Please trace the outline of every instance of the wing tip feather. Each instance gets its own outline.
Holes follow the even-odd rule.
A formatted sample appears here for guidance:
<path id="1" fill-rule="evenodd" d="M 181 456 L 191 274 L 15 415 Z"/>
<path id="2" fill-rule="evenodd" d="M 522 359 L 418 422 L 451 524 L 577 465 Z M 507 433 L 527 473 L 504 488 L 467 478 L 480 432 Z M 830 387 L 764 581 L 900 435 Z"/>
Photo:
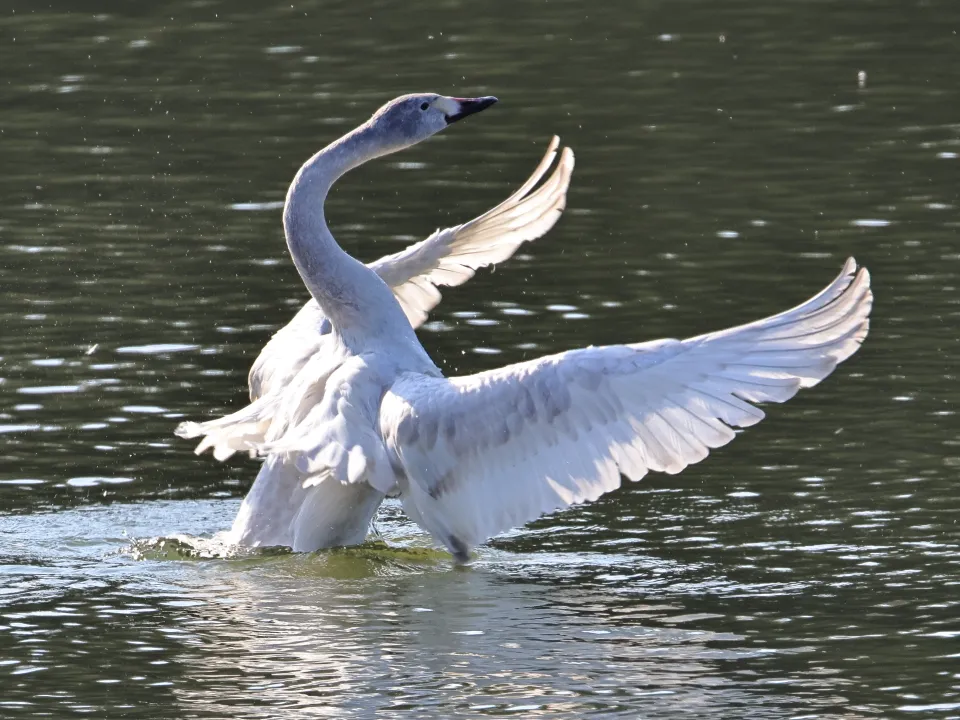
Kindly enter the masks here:
<path id="1" fill-rule="evenodd" d="M 191 421 L 181 422 L 174 430 L 174 434 L 180 438 L 189 439 L 197 437 L 202 433 L 201 428 L 199 423 Z"/>

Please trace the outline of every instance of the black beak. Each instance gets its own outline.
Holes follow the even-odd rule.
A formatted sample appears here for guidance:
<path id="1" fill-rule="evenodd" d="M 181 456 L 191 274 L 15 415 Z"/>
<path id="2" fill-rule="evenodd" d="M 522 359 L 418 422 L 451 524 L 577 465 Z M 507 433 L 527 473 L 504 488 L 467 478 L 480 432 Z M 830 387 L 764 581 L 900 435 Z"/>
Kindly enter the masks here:
<path id="1" fill-rule="evenodd" d="M 478 98 L 451 98 L 458 103 L 459 107 L 458 111 L 452 114 L 446 116 L 448 124 L 456 121 L 468 116 L 479 112 L 498 102 L 497 98 L 493 96 L 487 96 Z"/>

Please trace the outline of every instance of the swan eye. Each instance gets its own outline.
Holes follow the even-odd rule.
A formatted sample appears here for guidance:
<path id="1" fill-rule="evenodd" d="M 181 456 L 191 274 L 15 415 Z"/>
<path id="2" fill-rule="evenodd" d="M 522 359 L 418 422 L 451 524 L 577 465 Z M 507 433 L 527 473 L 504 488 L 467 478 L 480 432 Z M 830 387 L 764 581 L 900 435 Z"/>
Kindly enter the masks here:
<path id="1" fill-rule="evenodd" d="M 429 103 L 427 102 L 425 102 L 421 104 L 420 108 L 422 111 L 426 111 L 429 107 Z"/>

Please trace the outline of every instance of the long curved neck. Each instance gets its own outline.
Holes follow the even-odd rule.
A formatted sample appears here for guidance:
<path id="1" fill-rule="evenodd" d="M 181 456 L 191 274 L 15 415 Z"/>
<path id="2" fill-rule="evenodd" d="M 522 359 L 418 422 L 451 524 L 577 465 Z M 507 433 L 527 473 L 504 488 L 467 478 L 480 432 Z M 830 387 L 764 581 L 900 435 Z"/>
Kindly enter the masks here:
<path id="1" fill-rule="evenodd" d="M 390 290 L 374 272 L 342 250 L 336 242 L 326 224 L 323 207 L 328 192 L 333 183 L 346 172 L 371 159 L 393 151 L 378 142 L 374 126 L 366 123 L 318 152 L 303 165 L 289 187 L 284 208 L 283 221 L 289 251 L 305 284 L 336 329 L 391 318 L 397 312 L 402 313 Z"/>

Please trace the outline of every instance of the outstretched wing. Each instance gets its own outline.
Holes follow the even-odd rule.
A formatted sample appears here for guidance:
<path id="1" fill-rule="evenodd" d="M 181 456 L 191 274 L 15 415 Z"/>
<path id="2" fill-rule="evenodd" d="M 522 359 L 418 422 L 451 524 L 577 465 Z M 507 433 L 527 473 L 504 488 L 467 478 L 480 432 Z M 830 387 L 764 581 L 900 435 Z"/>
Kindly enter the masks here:
<path id="1" fill-rule="evenodd" d="M 551 166 L 557 154 L 559 139 L 554 136 L 545 155 L 529 179 L 512 195 L 499 205 L 467 223 L 435 232 L 425 240 L 395 254 L 384 257 L 370 265 L 393 290 L 412 326 L 416 329 L 426 318 L 428 313 L 442 298 L 437 286 L 457 286 L 469 280 L 478 268 L 501 262 L 511 256 L 522 243 L 540 237 L 553 227 L 565 207 L 566 195 L 574 165 L 574 155 L 570 148 L 563 148 L 559 161 L 548 179 L 538 189 L 532 190 Z"/>
<path id="2" fill-rule="evenodd" d="M 582 349 L 471 376 L 449 379 L 402 375 L 382 401 L 381 432 L 409 480 L 402 499 L 409 513 L 462 560 L 469 548 L 502 531 L 534 519 L 544 513 L 595 498 L 619 486 L 621 474 L 637 481 L 651 470 L 675 473 L 707 456 L 709 449 L 724 445 L 736 435 L 731 428 L 755 425 L 765 414 L 751 403 L 786 401 L 802 387 L 814 386 L 857 350 L 867 334 L 872 300 L 868 273 L 850 259 L 839 277 L 821 293 L 792 310 L 745 325 L 688 339 Z"/>

